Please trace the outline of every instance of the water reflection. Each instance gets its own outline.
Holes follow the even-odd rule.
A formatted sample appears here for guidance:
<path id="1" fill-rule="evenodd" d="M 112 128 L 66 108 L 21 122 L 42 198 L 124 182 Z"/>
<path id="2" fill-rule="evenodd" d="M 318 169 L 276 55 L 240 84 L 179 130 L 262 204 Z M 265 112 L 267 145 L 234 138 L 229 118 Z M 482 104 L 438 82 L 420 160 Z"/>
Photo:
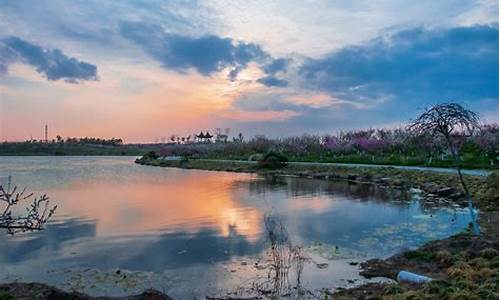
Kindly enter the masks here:
<path id="1" fill-rule="evenodd" d="M 138 254 L 129 258 L 121 264 L 124 268 L 136 270 L 141 270 L 145 269 L 153 271 L 162 271 L 166 269 L 177 268 L 181 268 L 188 265 L 206 263 L 215 263 L 228 260 L 232 256 L 253 255 L 262 251 L 262 243 L 250 243 L 244 235 L 239 234 L 235 231 L 228 236 L 221 236 L 217 231 L 209 229 L 204 229 L 195 233 L 188 233 L 180 232 L 161 235 L 157 240 L 149 244 Z"/>
<path id="2" fill-rule="evenodd" d="M 0 236 L 0 258 L 2 262 L 9 263 L 18 263 L 28 259 L 41 256 L 48 252 L 56 253 L 62 250 L 65 244 L 78 239 L 94 237 L 96 234 L 96 226 L 95 221 L 85 220 L 74 218 L 59 222 L 52 222 L 48 224 L 45 230 L 16 238 L 2 234 Z"/>
<path id="3" fill-rule="evenodd" d="M 17 185 L 30 187 L 35 193 L 45 192 L 58 207 L 57 215 L 44 232 L 12 237 L 0 235 L 0 281 L 16 280 L 42 281 L 91 293 L 121 295 L 152 287 L 163 289 L 180 299 L 212 295 L 237 290 L 249 291 L 248 286 L 281 294 L 291 289 L 295 291 L 328 288 L 345 285 L 345 279 L 359 279 L 356 268 L 348 264 L 349 260 L 390 255 L 407 247 L 415 247 L 430 239 L 444 237 L 465 228 L 468 215 L 458 210 L 424 207 L 404 192 L 377 188 L 372 185 L 290 178 L 281 178 L 271 181 L 247 174 L 157 168 L 135 165 L 132 158 L 18 158 L 0 157 L 0 177 L 12 175 Z M 125 279 L 115 274 L 128 274 Z"/>

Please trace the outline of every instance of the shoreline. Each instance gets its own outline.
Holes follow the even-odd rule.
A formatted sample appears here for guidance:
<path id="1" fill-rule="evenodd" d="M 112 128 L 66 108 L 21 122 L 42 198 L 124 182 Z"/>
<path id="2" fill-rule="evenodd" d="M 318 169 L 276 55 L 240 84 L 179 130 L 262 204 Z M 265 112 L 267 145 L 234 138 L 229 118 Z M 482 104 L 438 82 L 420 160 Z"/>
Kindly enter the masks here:
<path id="1" fill-rule="evenodd" d="M 450 163 L 441 164 L 415 163 L 396 163 L 386 162 L 382 163 L 365 161 L 365 162 L 346 160 L 307 160 L 309 159 L 299 160 L 288 162 L 292 164 L 302 164 L 339 165 L 352 166 L 357 165 L 365 167 L 387 167 L 417 169 L 422 169 L 453 170 L 454 166 Z M 96 152 L 90 151 L 86 152 L 66 153 L 38 152 L 0 152 L 0 157 L 49 157 L 53 156 L 62 157 L 95 156 L 108 156 L 125 157 L 129 156 L 140 157 L 149 149 L 142 149 L 138 151 L 106 151 Z M 498 164 L 494 165 L 487 164 L 480 167 L 472 167 L 469 165 L 462 165 L 462 171 L 471 172 L 470 175 L 481 175 L 472 173 L 491 173 L 498 169 Z M 251 161 L 238 159 L 228 159 L 213 157 L 199 158 L 199 160 L 210 161 L 251 163 L 255 163 L 255 161 Z M 152 149 L 153 151 L 158 149 Z"/>
<path id="2" fill-rule="evenodd" d="M 467 203 L 456 174 L 450 173 L 444 173 L 428 172 L 424 170 L 408 170 L 389 166 L 377 168 L 358 166 L 354 167 L 341 165 L 332 165 L 320 164 L 316 165 L 304 164 L 288 164 L 283 168 L 275 170 L 257 170 L 257 164 L 238 161 L 230 161 L 202 160 L 194 159 L 186 161 L 174 160 L 154 160 L 139 158 L 134 163 L 149 166 L 178 168 L 183 169 L 195 169 L 202 170 L 250 173 L 255 173 L 267 176 L 288 176 L 324 180 L 345 180 L 355 183 L 367 183 L 390 188 L 412 190 L 420 194 L 425 201 L 437 201 L 441 203 L 455 203 L 465 207 Z M 498 211 L 498 172 L 493 172 L 487 176 L 464 175 L 465 180 L 469 187 L 472 197 L 475 201 L 476 208 L 485 211 Z"/>

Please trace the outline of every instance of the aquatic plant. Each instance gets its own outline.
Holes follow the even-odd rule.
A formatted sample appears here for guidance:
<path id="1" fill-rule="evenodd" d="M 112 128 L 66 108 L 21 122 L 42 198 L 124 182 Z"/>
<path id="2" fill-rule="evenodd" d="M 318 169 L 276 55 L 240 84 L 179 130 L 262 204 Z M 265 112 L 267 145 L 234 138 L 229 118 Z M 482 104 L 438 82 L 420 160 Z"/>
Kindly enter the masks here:
<path id="1" fill-rule="evenodd" d="M 301 280 L 304 264 L 308 259 L 304 253 L 302 247 L 293 245 L 284 221 L 281 215 L 274 213 L 268 213 L 264 218 L 264 222 L 269 246 L 267 254 L 270 258 L 267 277 L 264 281 L 257 281 L 253 283 L 254 288 L 261 294 L 274 299 L 279 299 L 283 297 L 289 298 L 292 294 L 296 293 L 297 297 L 310 292 L 302 288 Z"/>

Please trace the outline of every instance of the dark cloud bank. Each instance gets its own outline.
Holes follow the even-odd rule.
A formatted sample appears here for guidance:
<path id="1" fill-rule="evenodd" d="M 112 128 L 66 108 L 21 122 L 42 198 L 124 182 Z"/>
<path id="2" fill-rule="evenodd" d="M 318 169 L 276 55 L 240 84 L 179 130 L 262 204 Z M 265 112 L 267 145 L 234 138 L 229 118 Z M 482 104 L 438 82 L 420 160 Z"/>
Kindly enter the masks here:
<path id="1" fill-rule="evenodd" d="M 59 49 L 45 49 L 40 46 L 16 37 L 9 37 L 4 39 L 0 40 L 0 74 L 5 74 L 8 70 L 8 66 L 13 63 L 23 63 L 35 67 L 37 72 L 44 75 L 49 80 L 63 80 L 70 83 L 76 83 L 87 80 L 97 80 L 97 68 L 95 65 L 75 59 L 66 55 Z"/>
<path id="2" fill-rule="evenodd" d="M 498 110 L 499 67 L 498 23 L 490 26 L 482 25 L 428 30 L 421 28 L 403 30 L 388 36 L 377 38 L 360 45 L 344 48 L 321 57 L 307 59 L 299 68 L 298 76 L 302 82 L 300 88 L 311 91 L 320 91 L 347 102 L 340 106 L 335 104 L 319 108 L 288 103 L 284 97 L 248 98 L 237 99 L 233 105 L 238 108 L 250 111 L 271 109 L 296 111 L 298 115 L 281 122 L 259 122 L 258 127 L 274 134 L 282 133 L 284 129 L 302 131 L 306 128 L 321 131 L 337 128 L 351 128 L 409 120 L 419 110 L 429 105 L 445 101 L 455 101 L 465 104 L 482 113 Z M 240 127 L 250 130 L 255 130 L 255 123 L 238 123 Z M 361 104 L 370 109 L 360 109 L 356 104 Z"/>
<path id="3" fill-rule="evenodd" d="M 327 92 L 336 97 L 351 101 L 368 102 L 374 99 L 386 98 L 422 103 L 448 100 L 471 101 L 488 98 L 498 98 L 498 23 L 491 26 L 483 25 L 464 27 L 432 29 L 416 28 L 399 31 L 391 35 L 377 38 L 360 45 L 342 48 L 323 57 L 306 59 L 299 69 L 298 75 L 302 80 L 304 89 Z M 277 76 L 287 71 L 290 60 L 283 58 L 273 58 L 257 44 L 240 42 L 231 39 L 211 35 L 192 37 L 168 33 L 158 26 L 142 23 L 122 23 L 121 28 L 121 35 L 134 42 L 166 68 L 182 72 L 192 69 L 201 74 L 207 76 L 229 67 L 229 80 L 235 80 L 239 72 L 251 62 L 257 63 L 266 75 L 256 81 L 268 87 L 288 87 L 288 81 Z"/>
<path id="4" fill-rule="evenodd" d="M 498 25 L 490 26 L 481 26 L 477 26 L 430 30 L 419 28 L 404 30 L 385 38 L 377 38 L 362 45 L 344 48 L 318 59 L 308 59 L 299 71 L 308 86 L 355 100 L 363 98 L 371 99 L 385 95 L 391 95 L 401 101 L 417 101 L 422 102 L 446 100 L 472 101 L 487 98 L 498 98 Z"/>
<path id="5" fill-rule="evenodd" d="M 215 35 L 207 35 L 199 37 L 186 36 L 165 32 L 161 27 L 150 24 L 126 22 L 121 24 L 121 32 L 122 36 L 134 42 L 152 57 L 159 61 L 165 68 L 183 72 L 193 69 L 204 76 L 208 76 L 223 69 L 230 68 L 229 79 L 234 80 L 240 71 L 247 67 L 251 61 L 263 66 L 263 71 L 269 75 L 258 81 L 263 84 L 271 86 L 286 86 L 286 81 L 278 79 L 272 76 L 277 72 L 286 68 L 287 61 L 282 59 L 274 59 L 257 44 L 236 41 L 230 38 L 222 38 Z"/>

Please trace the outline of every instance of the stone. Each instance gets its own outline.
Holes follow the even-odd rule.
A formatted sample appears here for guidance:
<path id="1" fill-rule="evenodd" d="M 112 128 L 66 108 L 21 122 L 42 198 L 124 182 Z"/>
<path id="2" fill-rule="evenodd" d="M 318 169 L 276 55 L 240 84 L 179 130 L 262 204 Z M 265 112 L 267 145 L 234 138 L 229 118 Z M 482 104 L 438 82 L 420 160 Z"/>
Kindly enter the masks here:
<path id="1" fill-rule="evenodd" d="M 456 191 L 453 188 L 449 187 L 445 187 L 443 188 L 437 189 L 436 194 L 441 197 L 446 197 L 454 193 Z"/>
<path id="2" fill-rule="evenodd" d="M 328 267 L 328 264 L 326 263 L 318 263 L 316 264 L 317 268 L 322 269 L 324 269 Z"/>
<path id="3" fill-rule="evenodd" d="M 421 194 L 423 191 L 421 189 L 415 188 L 410 188 L 409 192 L 413 194 Z"/>
<path id="4" fill-rule="evenodd" d="M 355 181 L 358 177 L 358 175 L 356 174 L 349 174 L 347 177 L 347 179 L 351 181 Z"/>

